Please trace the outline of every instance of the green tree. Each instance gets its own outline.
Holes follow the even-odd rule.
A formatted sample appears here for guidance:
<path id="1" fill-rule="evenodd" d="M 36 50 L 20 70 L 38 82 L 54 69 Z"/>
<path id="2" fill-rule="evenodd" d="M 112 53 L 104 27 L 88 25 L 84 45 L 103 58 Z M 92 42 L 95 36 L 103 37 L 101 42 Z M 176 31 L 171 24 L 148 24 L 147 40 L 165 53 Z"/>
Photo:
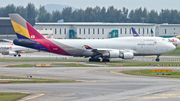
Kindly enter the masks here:
<path id="1" fill-rule="evenodd" d="M 84 13 L 84 17 L 85 17 L 84 21 L 87 22 L 94 22 L 95 20 L 95 13 L 91 7 L 87 7 Z"/>
<path id="2" fill-rule="evenodd" d="M 2 16 L 4 17 L 8 17 L 10 16 L 7 14 L 11 13 L 15 13 L 16 7 L 12 4 L 7 5 L 3 10 L 3 12 Z"/>
<path id="3" fill-rule="evenodd" d="M 117 9 L 114 8 L 114 6 L 110 6 L 107 10 L 107 16 L 106 14 L 107 19 L 105 19 L 109 22 L 117 22 L 117 16 L 118 18 L 117 13 L 118 15 Z"/>
<path id="4" fill-rule="evenodd" d="M 52 14 L 52 20 L 50 21 L 55 22 L 56 22 L 61 19 L 62 19 L 62 15 L 61 12 L 56 10 L 57 11 L 53 11 Z"/>
<path id="5" fill-rule="evenodd" d="M 51 20 L 51 14 L 47 12 L 47 11 L 44 6 L 40 6 L 37 19 L 38 22 L 50 22 Z"/>
<path id="6" fill-rule="evenodd" d="M 93 16 L 93 20 L 94 22 L 98 22 L 102 21 L 100 14 L 101 12 L 101 8 L 99 6 L 95 6 L 97 7 L 93 8 L 93 10 L 91 14 L 92 18 Z"/>
<path id="7" fill-rule="evenodd" d="M 65 7 L 67 8 L 63 8 L 62 14 L 62 18 L 66 21 L 68 22 L 71 21 L 72 8 L 70 7 Z"/>
<path id="8" fill-rule="evenodd" d="M 27 10 L 27 19 L 35 19 L 36 15 L 36 10 L 34 4 L 30 3 L 29 2 L 26 8 Z"/>
<path id="9" fill-rule="evenodd" d="M 85 20 L 84 14 L 85 16 L 85 11 L 81 9 L 79 9 L 74 11 L 73 10 L 72 16 L 72 20 L 75 22 L 84 22 Z"/>
<path id="10" fill-rule="evenodd" d="M 106 9 L 107 8 L 103 7 L 100 12 L 100 16 L 99 14 L 100 18 L 99 16 L 100 21 L 105 22 L 106 22 Z"/>
<path id="11" fill-rule="evenodd" d="M 27 13 L 26 8 L 23 7 L 23 6 L 19 6 L 17 7 L 15 12 L 19 14 L 24 18 L 27 18 Z"/>
<path id="12" fill-rule="evenodd" d="M 153 10 L 151 10 L 148 14 L 147 18 L 147 22 L 150 23 L 157 23 L 158 21 L 158 15 L 157 11 Z"/>
<path id="13" fill-rule="evenodd" d="M 123 12 L 120 12 L 121 18 L 119 22 L 128 22 L 128 8 L 127 10 L 124 6 L 123 8 Z"/>

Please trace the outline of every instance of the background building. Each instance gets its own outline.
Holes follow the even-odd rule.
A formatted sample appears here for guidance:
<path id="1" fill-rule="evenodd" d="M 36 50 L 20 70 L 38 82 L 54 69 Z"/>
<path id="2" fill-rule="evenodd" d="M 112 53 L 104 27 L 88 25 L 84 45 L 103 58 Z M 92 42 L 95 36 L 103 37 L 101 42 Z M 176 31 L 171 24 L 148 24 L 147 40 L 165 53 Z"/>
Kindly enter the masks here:
<path id="1" fill-rule="evenodd" d="M 152 35 L 156 33 L 151 33 L 152 31 L 155 32 L 156 25 L 155 24 L 151 24 L 145 23 L 144 24 L 140 23 L 95 23 L 91 22 L 93 23 L 36 23 L 34 27 L 39 30 L 53 30 L 53 37 L 57 39 L 58 38 L 69 39 L 75 37 L 89 39 L 104 39 L 118 37 L 133 36 L 132 32 L 131 27 L 134 27 L 137 32 L 142 36 L 154 36 Z"/>
<path id="2" fill-rule="evenodd" d="M 164 23 L 166 24 L 161 24 L 156 26 L 156 36 L 164 37 L 168 37 L 166 38 L 170 37 L 174 37 L 180 35 L 180 24 L 170 24 Z"/>

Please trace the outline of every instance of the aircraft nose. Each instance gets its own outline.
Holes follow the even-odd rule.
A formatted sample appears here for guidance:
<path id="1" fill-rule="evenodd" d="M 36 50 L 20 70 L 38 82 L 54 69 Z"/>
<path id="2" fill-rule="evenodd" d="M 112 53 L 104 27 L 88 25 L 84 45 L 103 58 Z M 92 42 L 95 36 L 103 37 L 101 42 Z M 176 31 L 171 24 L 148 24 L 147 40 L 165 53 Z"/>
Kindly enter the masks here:
<path id="1" fill-rule="evenodd" d="M 170 46 L 169 44 L 169 51 L 172 51 L 176 49 L 175 45 L 171 44 Z"/>

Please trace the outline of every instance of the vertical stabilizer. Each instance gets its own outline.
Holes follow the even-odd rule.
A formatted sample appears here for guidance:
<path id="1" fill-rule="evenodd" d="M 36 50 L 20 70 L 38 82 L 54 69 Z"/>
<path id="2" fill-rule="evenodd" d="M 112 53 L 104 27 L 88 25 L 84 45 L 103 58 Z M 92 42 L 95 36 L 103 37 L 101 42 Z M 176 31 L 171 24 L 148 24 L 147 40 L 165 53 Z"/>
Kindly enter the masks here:
<path id="1" fill-rule="evenodd" d="M 138 33 L 137 33 L 133 27 L 131 27 L 133 34 L 134 37 L 139 37 Z"/>
<path id="2" fill-rule="evenodd" d="M 33 39 L 31 40 L 36 39 L 44 39 L 44 37 L 36 30 L 23 18 L 18 14 L 9 14 L 11 20 L 12 26 L 13 24 L 14 31 L 15 31 L 18 38 L 19 39 Z"/>

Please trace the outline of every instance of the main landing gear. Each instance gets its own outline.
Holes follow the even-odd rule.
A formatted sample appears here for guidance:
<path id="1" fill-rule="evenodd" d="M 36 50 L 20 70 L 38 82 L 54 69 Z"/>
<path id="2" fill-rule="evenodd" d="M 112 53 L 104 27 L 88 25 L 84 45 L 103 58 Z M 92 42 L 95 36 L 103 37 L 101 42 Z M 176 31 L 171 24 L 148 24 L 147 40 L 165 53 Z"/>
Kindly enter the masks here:
<path id="1" fill-rule="evenodd" d="M 102 62 L 110 62 L 110 60 L 106 58 L 103 58 Z"/>
<path id="2" fill-rule="evenodd" d="M 92 56 L 89 60 L 89 62 L 100 62 L 100 59 L 98 58 L 92 58 Z M 111 61 L 107 58 L 103 58 L 102 62 L 109 62 Z"/>
<path id="3" fill-rule="evenodd" d="M 90 57 L 89 62 L 100 62 L 100 59 L 96 58 L 91 58 Z"/>
<path id="4" fill-rule="evenodd" d="M 21 57 L 20 53 L 18 56 L 19 57 Z M 14 55 L 15 58 L 17 55 Z"/>
<path id="5" fill-rule="evenodd" d="M 161 55 L 157 55 L 156 61 L 159 62 L 160 61 L 159 56 Z"/>

